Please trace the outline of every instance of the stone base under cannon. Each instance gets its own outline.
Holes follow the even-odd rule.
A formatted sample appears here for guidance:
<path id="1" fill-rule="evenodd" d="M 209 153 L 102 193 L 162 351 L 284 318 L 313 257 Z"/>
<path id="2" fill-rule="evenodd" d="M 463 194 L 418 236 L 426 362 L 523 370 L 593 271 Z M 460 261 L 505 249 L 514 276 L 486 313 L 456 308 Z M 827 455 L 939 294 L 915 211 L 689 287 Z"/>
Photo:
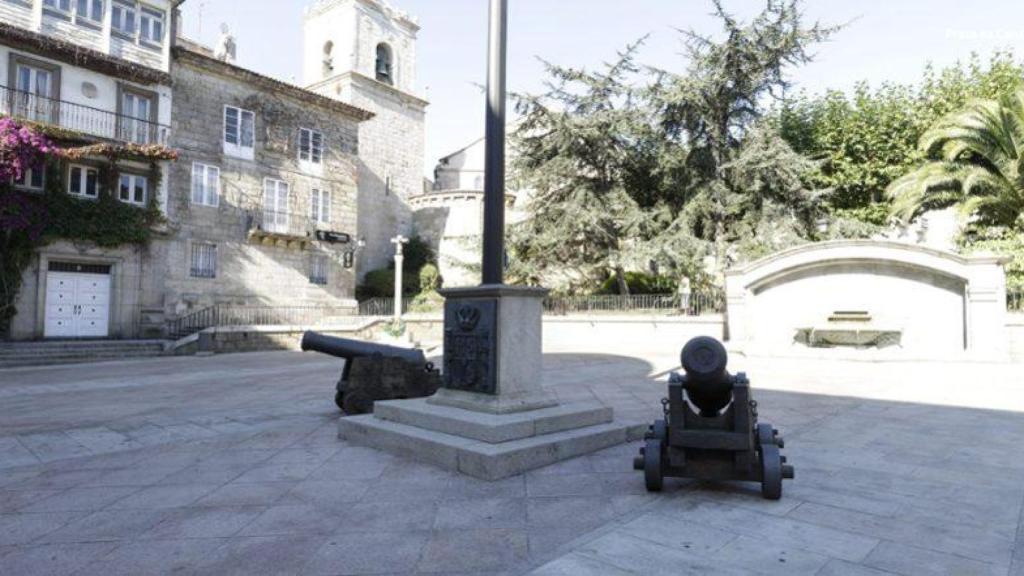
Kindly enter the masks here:
<path id="1" fill-rule="evenodd" d="M 612 408 L 593 404 L 569 404 L 509 414 L 490 414 L 428 403 L 425 399 L 377 402 L 374 414 L 339 419 L 339 436 L 349 442 L 378 449 L 486 480 L 497 480 L 642 437 L 646 427 L 643 423 L 630 425 L 613 421 Z"/>
<path id="2" fill-rule="evenodd" d="M 613 420 L 613 408 L 594 404 L 559 404 L 541 385 L 541 305 L 546 289 L 504 286 L 446 289 L 445 368 L 446 387 L 430 398 L 376 402 L 374 414 L 340 418 L 339 437 L 355 444 L 372 447 L 486 480 L 496 480 L 643 437 L 644 425 Z"/>

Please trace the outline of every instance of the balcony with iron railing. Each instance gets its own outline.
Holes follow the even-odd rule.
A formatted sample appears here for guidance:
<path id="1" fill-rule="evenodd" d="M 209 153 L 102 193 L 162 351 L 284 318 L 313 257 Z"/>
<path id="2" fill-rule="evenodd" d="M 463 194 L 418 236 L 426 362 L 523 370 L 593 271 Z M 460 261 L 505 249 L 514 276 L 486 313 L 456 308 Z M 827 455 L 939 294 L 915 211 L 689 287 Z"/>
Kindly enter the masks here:
<path id="1" fill-rule="evenodd" d="M 248 235 L 250 239 L 260 240 L 270 243 L 277 241 L 283 241 L 289 243 L 299 243 L 303 248 L 307 242 L 313 241 L 316 231 L 316 227 L 312 219 L 305 215 L 261 208 L 255 208 L 246 212 L 247 226 Z"/>
<path id="2" fill-rule="evenodd" d="M 27 121 L 56 126 L 66 130 L 102 139 L 145 145 L 167 145 L 171 128 L 168 126 L 102 109 L 41 96 L 0 85 L 0 114 Z"/>

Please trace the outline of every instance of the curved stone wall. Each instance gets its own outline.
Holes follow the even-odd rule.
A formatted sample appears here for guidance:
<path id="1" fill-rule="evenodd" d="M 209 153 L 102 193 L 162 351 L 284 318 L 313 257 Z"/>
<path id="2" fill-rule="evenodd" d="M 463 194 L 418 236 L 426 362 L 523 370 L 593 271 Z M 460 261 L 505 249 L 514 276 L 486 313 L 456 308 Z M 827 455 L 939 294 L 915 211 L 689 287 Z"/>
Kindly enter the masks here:
<path id="1" fill-rule="evenodd" d="M 953 253 L 899 242 L 857 240 L 811 244 L 787 250 L 726 273 L 728 337 L 736 344 L 753 350 L 772 351 L 793 349 L 798 332 L 803 329 L 836 327 L 828 318 L 837 311 L 862 311 L 871 314 L 867 329 L 901 333 L 901 350 L 919 355 L 940 355 L 968 350 L 975 354 L 1000 357 L 1006 354 L 1005 276 L 1000 258 L 988 256 L 965 257 Z"/>

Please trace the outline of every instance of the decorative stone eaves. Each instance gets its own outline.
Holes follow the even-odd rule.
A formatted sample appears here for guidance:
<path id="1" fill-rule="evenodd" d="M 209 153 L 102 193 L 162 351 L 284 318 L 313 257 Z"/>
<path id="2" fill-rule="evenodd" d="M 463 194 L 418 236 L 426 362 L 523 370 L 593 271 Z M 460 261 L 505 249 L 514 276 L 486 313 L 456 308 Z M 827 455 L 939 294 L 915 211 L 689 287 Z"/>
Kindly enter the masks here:
<path id="1" fill-rule="evenodd" d="M 171 85 L 171 76 L 166 72 L 138 64 L 88 48 L 4 23 L 0 23 L 0 43 L 12 48 L 29 51 L 35 54 L 119 78 L 146 85 L 156 84 Z"/>

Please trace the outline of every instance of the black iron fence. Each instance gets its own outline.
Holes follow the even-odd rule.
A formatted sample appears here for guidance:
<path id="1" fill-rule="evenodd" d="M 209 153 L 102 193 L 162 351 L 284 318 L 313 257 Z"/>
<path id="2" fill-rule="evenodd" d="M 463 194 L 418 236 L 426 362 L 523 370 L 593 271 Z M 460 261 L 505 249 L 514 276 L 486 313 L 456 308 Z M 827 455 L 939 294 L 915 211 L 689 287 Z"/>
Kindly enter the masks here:
<path id="1" fill-rule="evenodd" d="M 278 325 L 311 326 L 324 323 L 327 321 L 336 322 L 341 318 L 355 318 L 353 307 L 327 307 L 307 306 L 285 307 L 216 305 L 198 310 L 167 322 L 166 333 L 168 338 L 177 339 L 214 327 L 245 326 L 273 326 Z"/>
<path id="2" fill-rule="evenodd" d="M 545 298 L 544 303 L 544 313 L 550 315 L 582 314 L 657 313 L 695 316 L 720 313 L 724 310 L 724 298 L 719 294 L 701 294 L 684 295 L 676 294 L 650 295 L 652 294 L 622 296 L 618 295 L 561 296 Z M 374 298 L 360 303 L 359 315 L 371 317 L 393 316 L 393 298 Z M 408 311 L 412 302 L 412 298 L 404 298 L 403 303 L 403 311 Z M 419 312 L 429 311 L 417 306 Z M 434 311 L 441 311 L 440 303 Z"/>
<path id="3" fill-rule="evenodd" d="M 50 124 L 76 132 L 107 139 L 124 141 L 144 145 L 167 144 L 170 130 L 169 126 L 98 108 L 50 98 L 0 85 L 0 114 L 11 116 L 17 119 Z"/>

